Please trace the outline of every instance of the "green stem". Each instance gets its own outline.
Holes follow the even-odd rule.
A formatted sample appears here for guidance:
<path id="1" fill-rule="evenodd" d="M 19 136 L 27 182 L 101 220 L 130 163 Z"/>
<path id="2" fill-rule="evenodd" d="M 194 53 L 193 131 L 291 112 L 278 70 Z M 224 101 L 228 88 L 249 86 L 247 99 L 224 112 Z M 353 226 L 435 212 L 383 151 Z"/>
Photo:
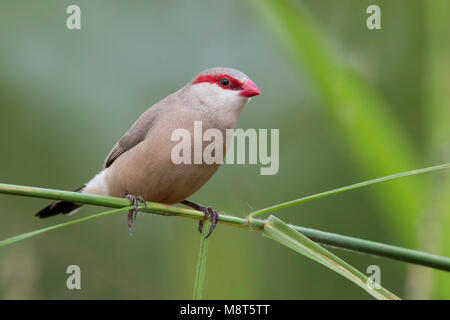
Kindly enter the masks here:
<path id="1" fill-rule="evenodd" d="M 440 256 L 419 251 L 381 243 L 347 236 L 340 235 L 302 227 L 290 225 L 293 228 L 306 236 L 315 242 L 333 247 L 351 250 L 357 252 L 375 255 L 415 264 L 426 266 L 442 270 L 450 271 L 450 258 Z"/>
<path id="2" fill-rule="evenodd" d="M 200 244 L 200 248 L 197 266 L 196 278 L 195 281 L 193 299 L 195 300 L 199 300 L 202 298 L 202 294 L 204 286 L 204 281 L 206 269 L 207 252 L 209 239 L 205 238 L 209 231 L 211 224 L 209 221 L 205 221 L 202 232 Z"/>
<path id="3" fill-rule="evenodd" d="M 382 182 L 408 176 L 415 175 L 432 171 L 450 168 L 450 162 L 445 164 L 439 165 L 420 169 L 403 172 L 387 176 L 366 181 L 335 189 L 328 191 L 308 196 L 290 201 L 279 204 L 259 210 L 253 212 L 249 215 L 249 219 L 252 219 L 253 217 L 288 207 L 302 203 L 336 194 L 347 191 Z"/>
<path id="4" fill-rule="evenodd" d="M 450 271 L 450 258 L 443 257 L 418 251 L 355 238 L 297 226 L 291 226 L 295 229 L 316 242 L 330 246 L 352 250 L 361 253 L 371 254 L 439 269 Z M 108 207 L 121 207 L 121 209 L 106 212 L 80 219 L 75 220 L 59 225 L 35 231 L 30 236 L 71 224 L 110 214 L 129 210 L 129 202 L 127 199 L 84 194 L 79 193 L 33 187 L 29 187 L 16 185 L 0 184 L 0 193 L 59 200 L 71 201 L 79 203 L 97 205 Z M 172 215 L 185 217 L 198 220 L 204 218 L 204 213 L 195 210 L 187 209 L 151 202 L 147 202 L 147 208 L 139 208 L 139 211 L 164 215 Z M 223 215 L 219 215 L 219 223 L 237 227 L 245 228 L 260 231 L 264 229 L 264 220 L 258 219 L 249 219 Z"/>
<path id="5" fill-rule="evenodd" d="M 73 224 L 90 220 L 96 218 L 98 218 L 113 214 L 125 212 L 133 209 L 133 206 L 124 207 L 100 213 L 74 220 L 45 228 L 44 228 L 23 234 L 9 238 L 0 242 L 0 247 L 11 244 L 18 241 L 23 240 L 42 233 L 63 227 L 68 226 Z"/>

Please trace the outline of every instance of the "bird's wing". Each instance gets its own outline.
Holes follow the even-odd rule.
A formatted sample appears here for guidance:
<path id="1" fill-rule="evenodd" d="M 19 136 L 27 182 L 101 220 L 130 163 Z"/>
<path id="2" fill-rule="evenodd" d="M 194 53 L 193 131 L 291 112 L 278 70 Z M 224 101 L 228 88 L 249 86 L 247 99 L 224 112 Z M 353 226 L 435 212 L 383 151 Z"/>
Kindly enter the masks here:
<path id="1" fill-rule="evenodd" d="M 104 163 L 104 168 L 108 168 L 118 157 L 138 144 L 144 140 L 148 132 L 152 126 L 158 115 L 160 109 L 156 104 L 141 115 L 132 126 L 124 135 L 115 145 L 110 152 L 106 159 Z"/>

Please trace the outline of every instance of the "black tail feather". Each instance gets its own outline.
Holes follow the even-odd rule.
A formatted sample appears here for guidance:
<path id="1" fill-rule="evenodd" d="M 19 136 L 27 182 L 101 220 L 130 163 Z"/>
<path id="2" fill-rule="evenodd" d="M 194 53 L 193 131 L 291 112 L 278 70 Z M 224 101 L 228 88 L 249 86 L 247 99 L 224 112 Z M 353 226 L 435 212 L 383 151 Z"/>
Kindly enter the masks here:
<path id="1" fill-rule="evenodd" d="M 69 214 L 73 212 L 82 206 L 82 204 L 78 204 L 71 202 L 59 200 L 53 202 L 49 205 L 45 207 L 35 214 L 35 216 L 42 218 L 44 218 L 56 215 L 61 213 L 62 214 Z M 79 192 L 85 187 L 83 186 L 75 190 L 75 192 Z"/>
<path id="2" fill-rule="evenodd" d="M 64 214 L 68 214 L 81 207 L 81 205 L 70 202 L 62 201 L 55 201 L 41 210 L 34 215 L 41 218 L 44 218 L 59 214 L 59 213 Z"/>

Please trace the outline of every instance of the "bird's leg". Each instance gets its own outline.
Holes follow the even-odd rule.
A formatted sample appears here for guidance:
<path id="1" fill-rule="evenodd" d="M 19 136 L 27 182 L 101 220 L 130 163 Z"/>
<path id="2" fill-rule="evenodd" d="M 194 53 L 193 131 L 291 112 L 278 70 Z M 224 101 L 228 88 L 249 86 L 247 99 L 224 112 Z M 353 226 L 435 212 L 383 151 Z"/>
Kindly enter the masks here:
<path id="1" fill-rule="evenodd" d="M 183 200 L 181 203 L 194 209 L 205 213 L 204 219 L 203 220 L 199 220 L 198 226 L 198 230 L 201 234 L 203 231 L 204 220 L 212 219 L 211 220 L 211 226 L 209 231 L 206 237 L 207 238 L 211 235 L 218 221 L 219 214 L 217 211 L 210 207 L 206 207 L 187 200 Z"/>
<path id="2" fill-rule="evenodd" d="M 143 202 L 145 208 L 146 206 L 146 202 L 143 197 L 130 194 L 127 191 L 125 194 L 125 198 L 129 199 L 134 208 L 128 212 L 127 220 L 128 224 L 128 228 L 131 237 L 132 233 L 131 228 L 134 220 L 136 219 L 138 211 L 138 202 Z M 133 215 L 133 211 L 134 213 L 134 218 Z"/>

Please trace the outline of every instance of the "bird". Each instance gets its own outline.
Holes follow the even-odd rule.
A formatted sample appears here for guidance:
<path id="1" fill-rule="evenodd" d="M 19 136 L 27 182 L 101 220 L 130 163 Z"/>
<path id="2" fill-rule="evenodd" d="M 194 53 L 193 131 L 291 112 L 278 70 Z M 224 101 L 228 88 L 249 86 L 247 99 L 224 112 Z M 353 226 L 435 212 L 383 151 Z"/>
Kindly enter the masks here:
<path id="1" fill-rule="evenodd" d="M 244 73 L 233 68 L 215 67 L 203 71 L 198 74 L 182 88 L 159 101 L 146 110 L 112 148 L 103 164 L 103 169 L 87 183 L 74 191 L 80 193 L 129 198 L 134 209 L 129 211 L 127 217 L 128 227 L 131 235 L 131 227 L 138 211 L 138 203 L 148 201 L 172 205 L 180 203 L 196 210 L 204 212 L 204 218 L 198 222 L 198 231 L 202 234 L 204 221 L 210 219 L 211 227 L 206 237 L 210 236 L 216 226 L 219 214 L 211 207 L 198 204 L 187 199 L 197 191 L 210 179 L 220 166 L 220 163 L 187 163 L 175 164 L 171 157 L 172 150 L 177 142 L 172 140 L 172 131 L 179 129 L 188 130 L 193 137 L 194 121 L 201 121 L 203 132 L 209 129 L 218 129 L 225 137 L 227 129 L 234 129 L 244 107 L 251 98 L 262 93 L 254 82 Z M 60 214 L 71 214 L 78 210 L 83 204 L 60 200 L 56 200 L 38 212 L 34 216 L 44 218 Z M 227 144 L 222 148 L 225 156 Z"/>

